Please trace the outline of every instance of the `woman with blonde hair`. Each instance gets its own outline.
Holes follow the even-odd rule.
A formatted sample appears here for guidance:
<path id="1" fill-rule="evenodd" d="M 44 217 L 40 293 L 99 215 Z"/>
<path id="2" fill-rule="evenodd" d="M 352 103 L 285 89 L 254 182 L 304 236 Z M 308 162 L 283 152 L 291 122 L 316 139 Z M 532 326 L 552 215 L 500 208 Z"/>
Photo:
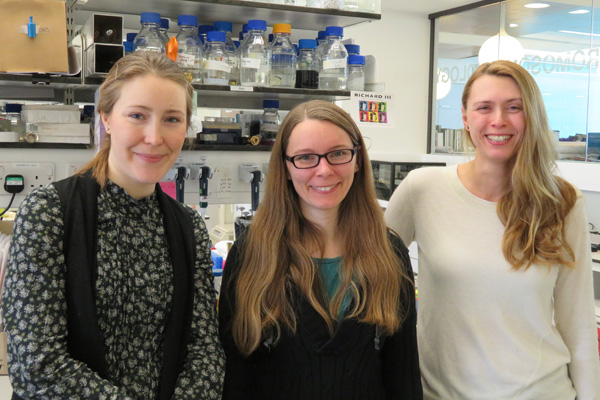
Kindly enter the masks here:
<path id="1" fill-rule="evenodd" d="M 362 137 L 356 125 L 344 110 L 326 101 L 311 101 L 297 106 L 288 113 L 281 125 L 271 155 L 264 198 L 244 238 L 236 241 L 228 256 L 223 278 L 219 310 L 221 337 L 227 358 L 224 399 L 420 399 L 422 395 L 415 332 L 416 309 L 408 251 L 400 239 L 388 230 L 376 198 L 371 167 Z"/>
<path id="2" fill-rule="evenodd" d="M 419 251 L 419 347 L 425 399 L 512 399 L 547 400 L 600 399 L 600 375 L 592 281 L 591 256 L 584 200 L 580 191 L 555 174 L 555 150 L 541 94 L 532 76 L 520 65 L 507 61 L 496 61 L 480 65 L 466 83 L 462 98 L 462 120 L 467 141 L 475 148 L 475 157 L 467 163 L 441 168 L 424 168 L 411 172 L 393 194 L 386 212 L 386 220 L 400 235 L 406 243 L 417 242 Z"/>
<path id="3" fill-rule="evenodd" d="M 100 88 L 98 107 L 107 134 L 99 154 L 76 175 L 32 192 L 21 204 L 15 222 L 3 299 L 3 314 L 8 334 L 8 368 L 15 399 L 221 399 L 224 357 L 218 336 L 209 238 L 203 221 L 194 210 L 177 202 L 162 192 L 158 183 L 175 162 L 183 145 L 192 110 L 192 87 L 174 62 L 157 53 L 134 53 L 117 61 Z"/>

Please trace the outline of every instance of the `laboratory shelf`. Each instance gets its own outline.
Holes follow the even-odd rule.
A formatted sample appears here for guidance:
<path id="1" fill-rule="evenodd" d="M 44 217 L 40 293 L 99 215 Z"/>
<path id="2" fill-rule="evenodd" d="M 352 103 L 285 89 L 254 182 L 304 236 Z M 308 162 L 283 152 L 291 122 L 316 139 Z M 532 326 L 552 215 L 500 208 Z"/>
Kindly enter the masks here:
<path id="1" fill-rule="evenodd" d="M 83 144 L 67 143 L 32 143 L 10 142 L 0 142 L 0 148 L 25 149 L 91 149 L 92 145 Z"/>
<path id="2" fill-rule="evenodd" d="M 272 146 L 264 145 L 259 145 L 255 146 L 251 145 L 221 144 L 195 144 L 191 146 L 184 145 L 183 151 L 189 150 L 198 151 L 242 151 L 246 152 L 251 151 L 264 151 L 268 152 L 272 150 Z"/>
<path id="3" fill-rule="evenodd" d="M 150 11 L 160 13 L 162 17 L 176 19 L 179 14 L 197 15 L 199 23 L 211 23 L 215 21 L 229 21 L 235 24 L 243 24 L 252 19 L 261 19 L 266 20 L 268 24 L 285 22 L 291 24 L 293 29 L 301 29 L 318 31 L 332 25 L 346 27 L 368 21 L 381 19 L 381 14 L 326 9 L 249 1 L 233 0 L 133 0 L 126 1 L 120 0 L 80 0 L 74 3 L 73 9 L 76 24 L 83 24 L 91 12 L 114 13 L 116 9 L 120 15 L 127 14 L 135 16 L 131 22 L 127 17 L 124 22 L 126 28 L 139 27 L 139 14 L 143 11 Z"/>

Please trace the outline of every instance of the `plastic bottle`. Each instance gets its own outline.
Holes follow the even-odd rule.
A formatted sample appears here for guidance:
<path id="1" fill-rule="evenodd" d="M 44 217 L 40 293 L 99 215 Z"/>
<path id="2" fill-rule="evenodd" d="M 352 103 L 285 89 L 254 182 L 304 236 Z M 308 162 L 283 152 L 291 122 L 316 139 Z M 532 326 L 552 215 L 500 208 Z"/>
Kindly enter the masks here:
<path id="1" fill-rule="evenodd" d="M 365 76 L 363 68 L 365 63 L 365 57 L 360 55 L 348 55 L 348 78 L 347 82 L 348 90 L 355 91 L 364 91 L 365 83 Z"/>
<path id="2" fill-rule="evenodd" d="M 165 48 L 170 39 L 168 32 L 169 28 L 169 20 L 166 18 L 161 18 L 160 21 L 159 33 L 165 45 Z"/>
<path id="3" fill-rule="evenodd" d="M 248 23 L 248 35 L 240 46 L 240 84 L 243 86 L 268 86 L 270 79 L 270 50 L 265 41 L 263 35 L 266 30 L 266 21 L 262 20 L 250 20 Z"/>
<path id="4" fill-rule="evenodd" d="M 202 74 L 204 84 L 223 85 L 229 85 L 231 68 L 228 60 L 229 56 L 226 47 L 226 33 L 221 31 L 212 31 L 207 33 L 207 46 L 205 50 Z"/>
<path id="5" fill-rule="evenodd" d="M 227 53 L 228 61 L 231 68 L 229 79 L 229 85 L 238 85 L 239 79 L 239 59 L 237 56 L 237 48 L 234 42 L 231 37 L 232 27 L 232 23 L 227 21 L 218 21 L 214 23 L 214 30 L 224 32 L 226 35 L 225 46 L 225 50 Z"/>
<path id="6" fill-rule="evenodd" d="M 201 73 L 202 57 L 202 46 L 197 31 L 197 17 L 190 15 L 178 15 L 178 21 L 179 31 L 176 37 L 178 44 L 178 48 L 177 63 L 186 76 L 189 81 L 198 83 L 202 81 Z"/>
<path id="7" fill-rule="evenodd" d="M 348 56 L 353 55 L 360 55 L 360 46 L 355 44 L 345 44 L 345 47 L 348 53 Z"/>
<path id="8" fill-rule="evenodd" d="M 319 68 L 319 64 L 315 52 L 317 44 L 317 40 L 307 39 L 299 39 L 299 53 L 297 61 L 296 78 L 295 88 L 301 88 L 316 89 L 318 88 Z"/>
<path id="9" fill-rule="evenodd" d="M 136 36 L 134 42 L 134 51 L 151 51 L 163 53 L 165 52 L 165 46 L 160 36 L 159 30 L 160 22 L 160 14 L 152 12 L 142 12 L 141 15 L 140 20 L 142 27 L 140 31 Z"/>
<path id="10" fill-rule="evenodd" d="M 347 52 L 341 41 L 343 34 L 343 27 L 331 26 L 326 28 L 327 43 L 323 45 L 323 49 L 319 61 L 319 89 L 340 90 L 346 90 L 347 84 Z"/>
<path id="11" fill-rule="evenodd" d="M 260 120 L 260 133 L 261 139 L 260 144 L 273 145 L 277 133 L 279 129 L 280 119 L 278 111 L 279 105 L 279 100 L 263 100 L 263 105 L 264 111 L 262 116 Z"/>
<path id="12" fill-rule="evenodd" d="M 296 52 L 290 40 L 291 28 L 291 24 L 273 24 L 273 33 L 274 37 L 271 46 L 271 70 L 270 87 L 294 87 L 296 76 Z"/>

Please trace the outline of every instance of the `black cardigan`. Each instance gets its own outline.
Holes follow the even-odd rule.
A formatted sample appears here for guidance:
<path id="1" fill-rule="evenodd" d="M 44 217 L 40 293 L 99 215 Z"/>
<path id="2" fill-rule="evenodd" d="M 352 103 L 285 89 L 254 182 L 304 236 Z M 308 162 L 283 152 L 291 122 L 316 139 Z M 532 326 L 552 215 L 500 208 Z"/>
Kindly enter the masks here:
<path id="1" fill-rule="evenodd" d="M 104 352 L 104 342 L 97 318 L 95 298 L 95 285 L 97 270 L 97 241 L 96 237 L 97 217 L 97 200 L 100 190 L 99 184 L 89 174 L 77 175 L 54 183 L 61 202 L 65 228 L 63 245 L 66 267 L 66 289 L 68 341 L 67 345 L 69 353 L 73 358 L 83 362 L 101 377 L 108 379 L 107 368 Z M 193 304 L 193 279 L 195 260 L 195 241 L 192 221 L 182 205 L 164 193 L 157 183 L 156 188 L 158 202 L 164 218 L 165 232 L 173 265 L 174 282 L 173 303 L 167 322 L 164 335 L 163 364 L 161 370 L 158 400 L 171 400 L 177 379 L 183 368 L 190 336 Z M 12 400 L 23 400 L 19 396 L 13 393 Z"/>
<path id="2" fill-rule="evenodd" d="M 416 313 L 414 296 L 410 296 L 409 313 L 399 331 L 388 337 L 381 336 L 377 327 L 352 319 L 343 320 L 331 338 L 323 320 L 297 289 L 293 297 L 299 299 L 296 309 L 298 331 L 294 334 L 283 328 L 279 342 L 275 345 L 262 342 L 257 350 L 247 358 L 241 355 L 234 344 L 230 328 L 235 302 L 235 286 L 243 255 L 239 254 L 241 246 L 236 243 L 229 252 L 224 271 L 219 308 L 220 333 L 227 360 L 223 399 L 336 400 L 423 399 L 416 338 Z M 402 261 L 405 272 L 412 278 L 412 272 L 407 249 L 398 237 L 391 236 L 393 246 Z"/>

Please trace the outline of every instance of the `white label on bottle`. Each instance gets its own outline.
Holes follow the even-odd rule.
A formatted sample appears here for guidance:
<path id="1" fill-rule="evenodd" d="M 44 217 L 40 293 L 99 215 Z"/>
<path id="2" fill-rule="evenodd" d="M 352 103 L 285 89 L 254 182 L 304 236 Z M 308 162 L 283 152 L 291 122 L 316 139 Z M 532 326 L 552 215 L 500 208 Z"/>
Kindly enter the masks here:
<path id="1" fill-rule="evenodd" d="M 323 69 L 331 69 L 342 68 L 346 68 L 347 63 L 347 59 L 345 58 L 341 58 L 343 59 L 339 59 L 325 60 L 323 62 Z"/>
<path id="2" fill-rule="evenodd" d="M 244 68 L 259 69 L 259 68 L 261 64 L 261 60 L 256 58 L 242 58 L 241 61 L 242 61 L 241 66 Z"/>
<path id="3" fill-rule="evenodd" d="M 205 60 L 204 63 L 203 67 L 205 70 L 222 71 L 228 73 L 230 73 L 231 69 L 230 65 L 226 62 L 225 61 L 211 60 Z"/>
<path id="4" fill-rule="evenodd" d="M 182 53 L 178 53 L 177 58 L 177 63 L 180 67 L 189 68 L 194 67 L 196 59 L 197 58 L 193 55 Z"/>

